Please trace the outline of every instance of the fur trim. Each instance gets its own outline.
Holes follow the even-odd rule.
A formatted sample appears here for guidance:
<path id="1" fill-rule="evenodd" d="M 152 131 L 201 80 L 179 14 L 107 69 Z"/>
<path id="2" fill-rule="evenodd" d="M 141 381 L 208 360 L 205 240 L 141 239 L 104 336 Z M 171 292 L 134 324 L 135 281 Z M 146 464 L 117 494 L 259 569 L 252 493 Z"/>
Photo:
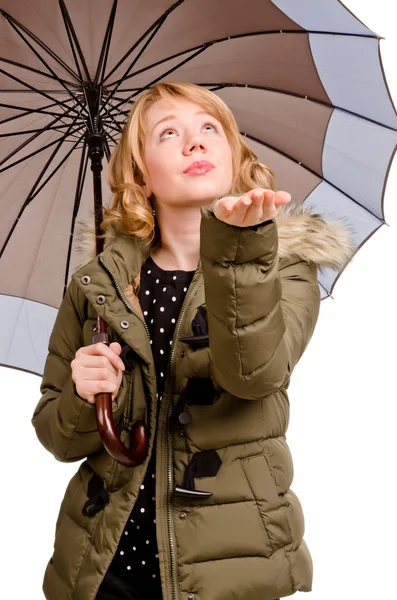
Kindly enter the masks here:
<path id="1" fill-rule="evenodd" d="M 353 240 L 353 231 L 347 219 L 331 219 L 321 214 L 311 212 L 311 208 L 292 202 L 279 207 L 276 219 L 279 243 L 279 258 L 288 258 L 295 256 L 317 266 L 320 270 L 326 267 L 341 270 L 352 258 L 356 249 Z M 85 221 L 78 221 L 76 229 L 76 250 L 83 256 L 83 261 L 79 267 L 83 266 L 96 256 L 95 237 L 95 228 L 92 220 L 91 222 Z M 117 234 L 108 231 L 105 237 L 105 247 L 113 241 Z"/>

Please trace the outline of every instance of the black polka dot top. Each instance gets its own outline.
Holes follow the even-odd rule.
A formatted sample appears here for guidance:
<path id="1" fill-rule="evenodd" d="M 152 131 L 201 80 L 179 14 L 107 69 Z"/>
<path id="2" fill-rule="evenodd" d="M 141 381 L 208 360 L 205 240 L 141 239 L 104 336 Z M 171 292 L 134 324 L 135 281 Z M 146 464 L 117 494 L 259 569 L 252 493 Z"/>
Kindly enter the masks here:
<path id="1" fill-rule="evenodd" d="M 135 504 L 120 540 L 117 550 L 96 596 L 97 600 L 133 600 L 140 598 L 161 599 L 161 591 L 156 534 L 155 495 L 155 451 L 153 453 Z M 156 372 L 158 401 L 160 403 L 162 399 L 175 326 L 187 291 L 195 272 L 178 270 L 168 271 L 161 269 L 149 256 L 141 271 L 141 280 L 138 296 L 149 331 Z"/>

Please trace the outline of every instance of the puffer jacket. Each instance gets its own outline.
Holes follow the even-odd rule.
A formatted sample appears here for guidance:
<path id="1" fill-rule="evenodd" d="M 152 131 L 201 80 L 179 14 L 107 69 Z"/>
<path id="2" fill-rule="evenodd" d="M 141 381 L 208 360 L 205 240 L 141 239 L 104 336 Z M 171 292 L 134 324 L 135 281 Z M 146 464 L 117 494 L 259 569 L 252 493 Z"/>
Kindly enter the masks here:
<path id="1" fill-rule="evenodd" d="M 74 274 L 61 304 L 52 333 L 41 388 L 42 396 L 31 419 L 41 443 L 60 461 L 83 460 L 68 486 L 59 512 L 53 553 L 46 570 L 43 589 L 48 600 L 93 600 L 116 550 L 122 532 L 133 507 L 150 458 L 156 429 L 156 519 L 163 600 L 272 600 L 312 589 L 313 562 L 304 538 L 304 517 L 300 501 L 292 490 L 293 460 L 285 437 L 289 421 L 288 385 L 294 368 L 309 343 L 318 318 L 321 298 L 317 270 L 325 267 L 340 268 L 352 257 L 351 235 L 346 226 L 291 203 L 280 207 L 275 221 L 253 228 L 238 228 L 217 220 L 211 206 L 202 208 L 200 260 L 184 302 L 175 328 L 164 396 L 157 415 L 156 376 L 148 333 L 137 296 L 141 268 L 151 250 L 135 237 L 120 234 L 109 240 L 102 254 L 87 261 Z M 113 414 L 124 442 L 128 445 L 131 426 L 138 419 L 146 419 L 150 433 L 149 456 L 143 464 L 132 469 L 116 463 L 103 448 L 97 429 L 94 407 L 78 397 L 69 366 L 78 348 L 91 344 L 97 313 L 106 321 L 111 341 L 118 341 L 128 353 L 128 363 Z M 204 498 L 182 497 L 174 493 L 175 485 L 213 493 Z M 183 426 L 175 416 L 188 409 L 193 419 Z"/>

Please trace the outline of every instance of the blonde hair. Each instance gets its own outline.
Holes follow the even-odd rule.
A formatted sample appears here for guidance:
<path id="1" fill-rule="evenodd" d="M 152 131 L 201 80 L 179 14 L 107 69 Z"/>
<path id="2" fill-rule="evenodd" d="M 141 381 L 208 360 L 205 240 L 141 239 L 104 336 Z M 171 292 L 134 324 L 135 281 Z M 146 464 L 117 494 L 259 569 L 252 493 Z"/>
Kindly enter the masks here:
<path id="1" fill-rule="evenodd" d="M 190 83 L 162 82 L 154 85 L 145 92 L 134 104 L 127 119 L 119 142 L 112 154 L 109 162 L 108 179 L 113 196 L 110 207 L 105 209 L 101 227 L 105 234 L 111 230 L 115 233 L 121 232 L 157 243 L 160 239 L 159 227 L 155 227 L 155 219 L 150 201 L 146 196 L 143 186 L 144 175 L 146 171 L 144 160 L 145 140 L 145 114 L 149 107 L 158 100 L 163 99 L 172 104 L 174 98 L 182 97 L 203 105 L 207 111 L 221 123 L 232 151 L 233 178 L 230 194 L 244 193 L 255 187 L 265 187 L 275 190 L 274 174 L 269 168 L 259 162 L 257 157 L 244 140 L 239 131 L 234 115 L 222 99 L 214 93 L 200 86 Z"/>

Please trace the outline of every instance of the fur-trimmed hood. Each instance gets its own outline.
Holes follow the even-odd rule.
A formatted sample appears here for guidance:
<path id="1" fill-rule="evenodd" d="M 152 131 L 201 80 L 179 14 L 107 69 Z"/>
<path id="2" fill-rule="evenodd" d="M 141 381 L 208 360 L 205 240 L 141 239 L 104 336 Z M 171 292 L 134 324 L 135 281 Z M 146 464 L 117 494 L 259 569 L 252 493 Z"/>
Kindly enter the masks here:
<path id="1" fill-rule="evenodd" d="M 331 219 L 322 214 L 311 212 L 311 208 L 292 201 L 288 204 L 279 206 L 276 219 L 278 234 L 280 259 L 295 256 L 317 266 L 321 270 L 326 267 L 341 270 L 352 258 L 356 249 L 353 239 L 353 231 L 347 219 Z M 82 259 L 79 268 L 91 261 L 96 256 L 95 233 L 93 222 L 79 221 L 76 230 L 76 248 Z M 109 231 L 105 237 L 104 248 L 112 244 L 116 236 Z"/>

